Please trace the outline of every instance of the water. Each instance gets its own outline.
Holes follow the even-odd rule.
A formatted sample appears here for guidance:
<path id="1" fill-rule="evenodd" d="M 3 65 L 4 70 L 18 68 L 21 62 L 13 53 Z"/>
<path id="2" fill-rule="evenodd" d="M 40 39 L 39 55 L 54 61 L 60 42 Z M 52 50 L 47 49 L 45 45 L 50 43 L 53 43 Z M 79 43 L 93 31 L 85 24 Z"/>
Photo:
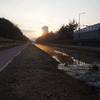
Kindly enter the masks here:
<path id="1" fill-rule="evenodd" d="M 78 51 L 69 50 L 64 48 L 60 48 L 48 46 L 47 45 L 35 44 L 36 46 L 47 53 L 54 59 L 58 62 L 59 62 L 58 67 L 59 70 L 62 70 L 67 74 L 75 78 L 83 81 L 87 83 L 85 84 L 91 85 L 89 86 L 93 86 L 100 90 L 99 87 L 100 89 L 100 70 L 95 71 L 91 70 L 93 71 L 89 70 L 95 65 L 99 67 L 100 67 L 99 59 L 98 61 L 97 58 L 94 57 L 94 55 L 93 55 L 89 57 L 89 56 L 88 52 L 85 56 L 84 52 L 82 53 L 76 52 Z M 93 57 L 93 59 L 90 59 L 92 58 Z M 81 60 L 82 58 L 82 62 Z"/>

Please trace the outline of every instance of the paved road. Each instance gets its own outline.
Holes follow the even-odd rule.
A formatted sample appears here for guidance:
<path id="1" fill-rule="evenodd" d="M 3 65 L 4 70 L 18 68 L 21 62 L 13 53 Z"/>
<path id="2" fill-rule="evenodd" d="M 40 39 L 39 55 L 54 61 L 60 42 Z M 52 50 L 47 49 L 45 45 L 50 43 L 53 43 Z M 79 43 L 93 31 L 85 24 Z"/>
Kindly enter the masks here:
<path id="1" fill-rule="evenodd" d="M 19 55 L 24 48 L 27 47 L 28 43 L 20 46 L 17 46 L 12 48 L 0 51 L 0 73 L 13 59 L 18 55 Z"/>

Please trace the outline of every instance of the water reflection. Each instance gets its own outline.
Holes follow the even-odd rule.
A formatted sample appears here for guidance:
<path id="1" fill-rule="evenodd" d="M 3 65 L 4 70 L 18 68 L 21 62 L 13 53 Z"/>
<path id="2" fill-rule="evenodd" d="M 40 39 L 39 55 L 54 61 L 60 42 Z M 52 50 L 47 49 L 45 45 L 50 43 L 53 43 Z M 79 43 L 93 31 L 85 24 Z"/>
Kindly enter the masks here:
<path id="1" fill-rule="evenodd" d="M 75 78 L 85 81 L 87 84 L 98 87 L 99 89 L 100 87 L 100 71 L 98 70 L 99 71 L 90 72 L 90 69 L 93 65 L 79 60 L 74 58 L 75 57 L 71 56 L 71 52 L 74 50 L 70 50 L 70 51 L 66 49 L 68 52 L 69 53 L 62 52 L 64 51 L 63 48 L 58 48 L 45 45 L 37 44 L 35 44 L 36 46 L 47 53 L 58 62 L 59 62 L 58 67 L 59 70 L 63 70 L 64 72 L 70 75 Z M 78 55 L 81 56 L 83 55 L 79 55 L 78 52 L 74 55 Z M 100 64 L 96 65 L 99 66 Z"/>
<path id="2" fill-rule="evenodd" d="M 86 63 L 78 60 L 73 57 L 69 54 L 62 52 L 56 48 L 51 47 L 46 45 L 36 44 L 35 45 L 47 53 L 52 56 L 52 58 L 56 59 L 59 63 L 65 63 L 67 65 L 76 65 L 74 64 L 78 65 L 76 64 L 82 65 L 86 64 Z"/>
<path id="3" fill-rule="evenodd" d="M 37 48 L 38 47 L 47 53 L 53 57 L 51 58 L 53 58 L 59 62 L 60 63 L 73 64 L 74 64 L 74 62 L 73 58 L 69 55 L 65 53 L 59 51 L 51 47 L 44 45 L 36 44 Z"/>

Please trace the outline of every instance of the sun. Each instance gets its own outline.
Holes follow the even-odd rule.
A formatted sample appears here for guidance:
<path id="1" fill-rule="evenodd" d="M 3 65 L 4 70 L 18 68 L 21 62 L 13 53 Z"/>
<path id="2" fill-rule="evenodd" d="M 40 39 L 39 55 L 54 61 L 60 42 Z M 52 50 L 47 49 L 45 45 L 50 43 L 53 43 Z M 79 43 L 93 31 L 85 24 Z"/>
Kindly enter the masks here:
<path id="1" fill-rule="evenodd" d="M 23 31 L 24 35 L 28 37 L 30 39 L 34 39 L 38 38 L 43 35 L 42 31 L 40 30 L 37 30 L 33 31 Z"/>
<path id="2" fill-rule="evenodd" d="M 37 30 L 35 33 L 36 37 L 39 37 L 43 35 L 42 31 L 41 30 Z"/>

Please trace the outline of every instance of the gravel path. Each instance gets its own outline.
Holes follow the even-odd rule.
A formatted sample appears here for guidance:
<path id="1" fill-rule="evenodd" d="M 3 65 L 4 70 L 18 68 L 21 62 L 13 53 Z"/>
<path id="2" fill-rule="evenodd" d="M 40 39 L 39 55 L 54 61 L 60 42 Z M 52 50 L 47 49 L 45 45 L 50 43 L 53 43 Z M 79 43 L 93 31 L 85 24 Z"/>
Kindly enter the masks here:
<path id="1" fill-rule="evenodd" d="M 83 83 L 78 81 L 71 77 L 63 73 L 63 71 L 58 70 L 57 67 L 57 62 L 53 60 L 50 56 L 46 54 L 42 51 L 34 46 L 30 45 L 21 53 L 21 54 L 14 59 L 12 63 L 7 66 L 0 74 L 0 100 L 97 100 L 97 97 L 96 99 L 95 95 L 91 89 L 83 84 Z"/>

